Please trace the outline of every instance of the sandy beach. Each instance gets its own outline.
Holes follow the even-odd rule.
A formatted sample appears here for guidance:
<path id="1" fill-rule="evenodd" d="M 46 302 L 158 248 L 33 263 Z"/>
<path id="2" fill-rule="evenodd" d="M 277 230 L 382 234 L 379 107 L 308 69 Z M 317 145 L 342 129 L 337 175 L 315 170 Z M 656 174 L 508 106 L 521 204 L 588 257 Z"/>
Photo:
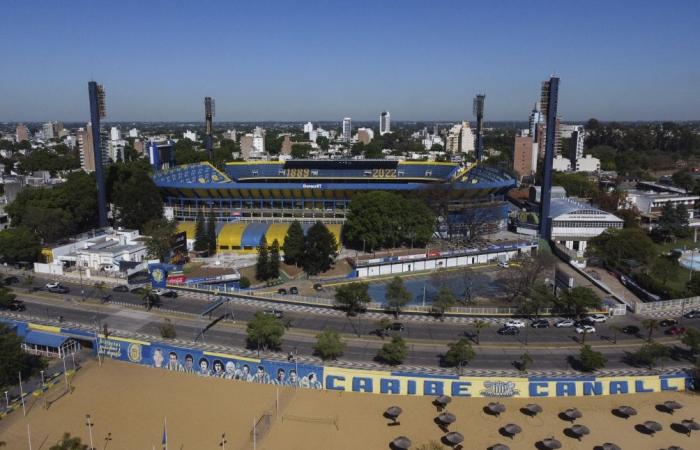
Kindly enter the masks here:
<path id="1" fill-rule="evenodd" d="M 438 413 L 430 398 L 293 389 L 221 379 L 204 378 L 108 360 L 100 367 L 93 361 L 86 363 L 73 380 L 74 391 L 54 402 L 45 410 L 43 397 L 31 397 L 27 417 L 16 411 L 0 422 L 0 438 L 10 450 L 28 449 L 27 424 L 30 426 L 33 450 L 49 448 L 67 430 L 89 444 L 85 415 L 91 414 L 95 447 L 101 450 L 127 450 L 160 448 L 164 422 L 167 416 L 168 449 L 193 450 L 220 448 L 221 436 L 225 432 L 227 449 L 239 450 L 253 448 L 250 433 L 253 421 L 267 411 L 271 412 L 269 432 L 256 441 L 256 449 L 279 450 L 342 449 L 387 449 L 395 437 L 405 435 L 413 441 L 414 448 L 431 440 L 439 440 L 445 434 L 434 421 Z M 485 449 L 500 442 L 514 449 L 533 449 L 538 441 L 552 436 L 561 441 L 564 449 L 591 449 L 606 442 L 615 442 L 624 449 L 656 450 L 677 444 L 687 450 L 700 448 L 700 432 L 690 437 L 683 433 L 676 424 L 685 419 L 700 418 L 700 398 L 693 393 L 669 393 L 536 399 L 545 411 L 535 417 L 528 417 L 518 410 L 533 399 L 501 399 L 507 410 L 497 417 L 484 413 L 483 408 L 491 400 L 484 398 L 455 398 L 447 409 L 458 418 L 448 429 L 465 434 L 465 449 Z M 571 425 L 557 416 L 571 406 L 578 408 L 584 416 L 576 422 L 590 427 L 591 433 L 580 441 L 569 436 L 566 429 Z M 392 404 L 401 407 L 400 425 L 390 426 L 382 413 Z M 639 431 L 635 428 L 648 419 L 662 424 L 663 430 L 652 436 Z M 610 412 L 621 404 L 637 408 L 638 415 L 627 419 L 615 416 Z M 685 406 L 673 415 L 658 410 L 657 405 L 667 400 L 676 400 Z M 508 423 L 518 424 L 524 430 L 513 439 L 501 434 L 499 430 Z M 54 389 L 47 398 L 57 398 L 58 391 Z"/>

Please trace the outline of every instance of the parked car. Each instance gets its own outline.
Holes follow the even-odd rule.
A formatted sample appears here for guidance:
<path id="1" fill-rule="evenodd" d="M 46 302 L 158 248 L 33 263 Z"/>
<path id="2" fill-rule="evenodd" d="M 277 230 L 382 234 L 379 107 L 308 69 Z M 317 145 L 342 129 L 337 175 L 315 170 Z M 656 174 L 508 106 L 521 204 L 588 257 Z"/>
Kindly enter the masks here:
<path id="1" fill-rule="evenodd" d="M 536 328 L 548 328 L 550 325 L 549 321 L 545 319 L 537 319 L 539 320 L 535 320 L 531 323 L 531 327 Z"/>
<path id="2" fill-rule="evenodd" d="M 324 289 L 321 283 L 316 283 L 313 285 L 313 289 L 317 291 L 323 291 Z"/>
<path id="3" fill-rule="evenodd" d="M 134 294 L 142 295 L 146 293 L 146 288 L 139 286 L 140 287 L 132 288 L 130 292 Z"/>
<path id="4" fill-rule="evenodd" d="M 46 289 L 57 288 L 55 287 L 61 286 L 60 282 L 56 281 L 57 282 L 52 282 L 48 283 L 45 285 Z"/>
<path id="5" fill-rule="evenodd" d="M 404 324 L 400 322 L 393 322 L 393 323 L 387 326 L 386 329 L 386 330 L 391 331 L 403 331 L 405 328 Z"/>
<path id="6" fill-rule="evenodd" d="M 514 319 L 510 319 L 504 323 L 504 327 L 518 328 L 522 328 L 525 327 L 525 323 L 523 321 Z"/>
<path id="7" fill-rule="evenodd" d="M 606 321 L 607 319 L 606 315 L 600 314 L 595 314 L 588 316 L 585 318 L 595 323 L 601 323 Z"/>
<path id="8" fill-rule="evenodd" d="M 19 283 L 19 278 L 15 276 L 7 276 L 9 277 L 5 277 L 2 282 L 5 285 L 10 285 Z"/>
<path id="9" fill-rule="evenodd" d="M 664 319 L 659 322 L 660 326 L 665 327 L 670 327 L 678 324 L 678 321 L 675 319 Z"/>
<path id="10" fill-rule="evenodd" d="M 575 331 L 579 334 L 588 333 L 595 333 L 596 331 L 595 327 L 591 325 L 582 325 L 577 327 L 576 327 Z"/>
<path id="11" fill-rule="evenodd" d="M 176 298 L 178 295 L 176 291 L 168 289 L 157 289 L 153 292 L 157 295 L 163 297 L 167 297 Z"/>
<path id="12" fill-rule="evenodd" d="M 12 311 L 22 311 L 26 310 L 26 305 L 21 301 L 17 300 L 13 300 L 3 308 Z"/>
<path id="13" fill-rule="evenodd" d="M 65 294 L 69 292 L 69 289 L 66 287 L 59 284 L 56 286 L 52 287 L 47 290 L 52 293 Z"/>
<path id="14" fill-rule="evenodd" d="M 273 309 L 268 309 L 263 311 L 263 314 L 267 315 L 272 316 L 278 319 L 282 319 L 283 317 L 283 313 L 281 310 Z"/>
<path id="15" fill-rule="evenodd" d="M 566 327 L 572 327 L 576 324 L 575 323 L 573 320 L 569 319 L 559 320 L 555 325 L 555 327 L 559 328 Z"/>
<path id="16" fill-rule="evenodd" d="M 686 318 L 700 318 L 700 310 L 694 310 L 690 311 L 683 316 Z"/>
<path id="17" fill-rule="evenodd" d="M 278 294 L 283 295 L 287 295 L 288 292 L 287 291 L 285 288 L 279 288 L 277 292 Z"/>
<path id="18" fill-rule="evenodd" d="M 118 285 L 111 289 L 115 292 L 129 292 L 129 290 L 128 286 L 124 285 Z"/>
<path id="19" fill-rule="evenodd" d="M 291 293 L 289 294 L 298 295 L 299 293 L 299 291 L 297 287 L 293 286 L 294 287 L 291 287 L 289 291 Z"/>
<path id="20" fill-rule="evenodd" d="M 596 325 L 594 324 L 596 323 L 588 318 L 583 318 L 583 319 L 575 321 L 574 324 L 577 327 L 587 325 L 592 326 Z"/>
<path id="21" fill-rule="evenodd" d="M 507 327 L 505 326 L 497 330 L 498 335 L 515 335 L 519 334 L 519 329 L 514 327 Z"/>
<path id="22" fill-rule="evenodd" d="M 595 280 L 600 281 L 601 279 L 600 275 L 597 271 L 593 270 L 591 270 L 587 272 L 590 277 Z"/>
<path id="23" fill-rule="evenodd" d="M 665 333 L 672 336 L 676 336 L 684 334 L 686 332 L 686 328 L 685 327 L 677 326 L 672 326 L 665 331 Z"/>
<path id="24" fill-rule="evenodd" d="M 625 334 L 629 334 L 634 335 L 639 333 L 640 332 L 640 328 L 636 326 L 632 325 L 627 325 L 629 326 L 625 326 L 620 330 Z"/>
<path id="25" fill-rule="evenodd" d="M 508 268 L 509 266 L 508 262 L 504 261 L 502 261 L 498 263 L 498 267 L 503 268 Z"/>

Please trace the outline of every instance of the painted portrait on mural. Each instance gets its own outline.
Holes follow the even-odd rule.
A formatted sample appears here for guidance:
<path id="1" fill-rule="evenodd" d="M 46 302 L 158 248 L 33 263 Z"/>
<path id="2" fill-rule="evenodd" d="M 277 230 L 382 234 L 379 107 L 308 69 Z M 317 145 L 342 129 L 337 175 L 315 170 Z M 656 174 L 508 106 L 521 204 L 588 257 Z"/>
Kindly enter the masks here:
<path id="1" fill-rule="evenodd" d="M 256 383 L 265 384 L 269 384 L 270 382 L 270 378 L 265 369 L 263 365 L 258 365 L 257 368 L 255 375 L 253 377 L 252 381 Z"/>
<path id="2" fill-rule="evenodd" d="M 192 355 L 190 354 L 186 354 L 185 357 L 184 372 L 187 373 L 195 373 L 196 371 L 194 365 L 194 359 Z"/>
<path id="3" fill-rule="evenodd" d="M 185 370 L 178 360 L 178 356 L 176 352 L 172 351 L 168 353 L 168 362 L 166 367 L 168 370 L 182 372 Z"/>
<path id="4" fill-rule="evenodd" d="M 237 368 L 235 362 L 228 360 L 225 365 L 225 369 L 224 378 L 227 379 L 234 379 L 236 375 Z"/>
<path id="5" fill-rule="evenodd" d="M 286 379 L 286 372 L 284 368 L 278 368 L 276 376 L 274 380 L 272 380 L 272 384 L 282 386 L 286 385 L 287 380 Z"/>
<path id="6" fill-rule="evenodd" d="M 201 358 L 199 361 L 199 370 L 198 375 L 203 376 L 208 376 L 210 375 L 209 362 L 206 358 Z"/>
<path id="7" fill-rule="evenodd" d="M 156 368 L 162 368 L 164 362 L 164 358 L 163 353 L 161 348 L 156 348 L 153 353 L 153 366 Z"/>
<path id="8" fill-rule="evenodd" d="M 213 361 L 213 370 L 211 375 L 215 377 L 223 378 L 225 374 L 224 370 L 224 366 L 222 362 L 222 361 L 217 359 Z"/>

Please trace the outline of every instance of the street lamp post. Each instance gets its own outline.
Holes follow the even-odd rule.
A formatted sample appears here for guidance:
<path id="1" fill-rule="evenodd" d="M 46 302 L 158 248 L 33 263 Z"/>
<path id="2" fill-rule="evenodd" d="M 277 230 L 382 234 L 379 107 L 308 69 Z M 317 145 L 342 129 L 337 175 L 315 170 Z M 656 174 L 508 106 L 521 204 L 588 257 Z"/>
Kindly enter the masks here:
<path id="1" fill-rule="evenodd" d="M 41 381 L 42 389 L 45 385 L 44 376 L 44 370 L 41 370 L 40 373 L 41 377 Z"/>
<path id="2" fill-rule="evenodd" d="M 86 417 L 86 425 L 88 429 L 89 433 L 90 445 L 90 450 L 94 450 L 93 437 L 92 432 L 92 428 L 94 425 L 89 414 L 87 414 Z"/>
<path id="3" fill-rule="evenodd" d="M 9 394 L 8 396 L 9 392 L 8 391 L 4 391 L 6 402 L 6 408 L 9 409 Z"/>

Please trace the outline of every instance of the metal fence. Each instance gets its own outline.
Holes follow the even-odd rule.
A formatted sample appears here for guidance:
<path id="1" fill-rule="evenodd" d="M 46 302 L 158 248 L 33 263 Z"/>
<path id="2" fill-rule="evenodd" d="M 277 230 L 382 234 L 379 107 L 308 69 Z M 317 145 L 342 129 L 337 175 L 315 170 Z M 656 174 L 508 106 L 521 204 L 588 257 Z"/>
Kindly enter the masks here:
<path id="1" fill-rule="evenodd" d="M 696 297 L 693 297 L 681 299 L 675 299 L 662 301 L 641 303 L 636 303 L 634 306 L 635 313 L 640 314 L 648 314 L 656 312 L 662 312 L 681 309 L 681 315 L 686 311 L 700 306 L 700 296 Z"/>

